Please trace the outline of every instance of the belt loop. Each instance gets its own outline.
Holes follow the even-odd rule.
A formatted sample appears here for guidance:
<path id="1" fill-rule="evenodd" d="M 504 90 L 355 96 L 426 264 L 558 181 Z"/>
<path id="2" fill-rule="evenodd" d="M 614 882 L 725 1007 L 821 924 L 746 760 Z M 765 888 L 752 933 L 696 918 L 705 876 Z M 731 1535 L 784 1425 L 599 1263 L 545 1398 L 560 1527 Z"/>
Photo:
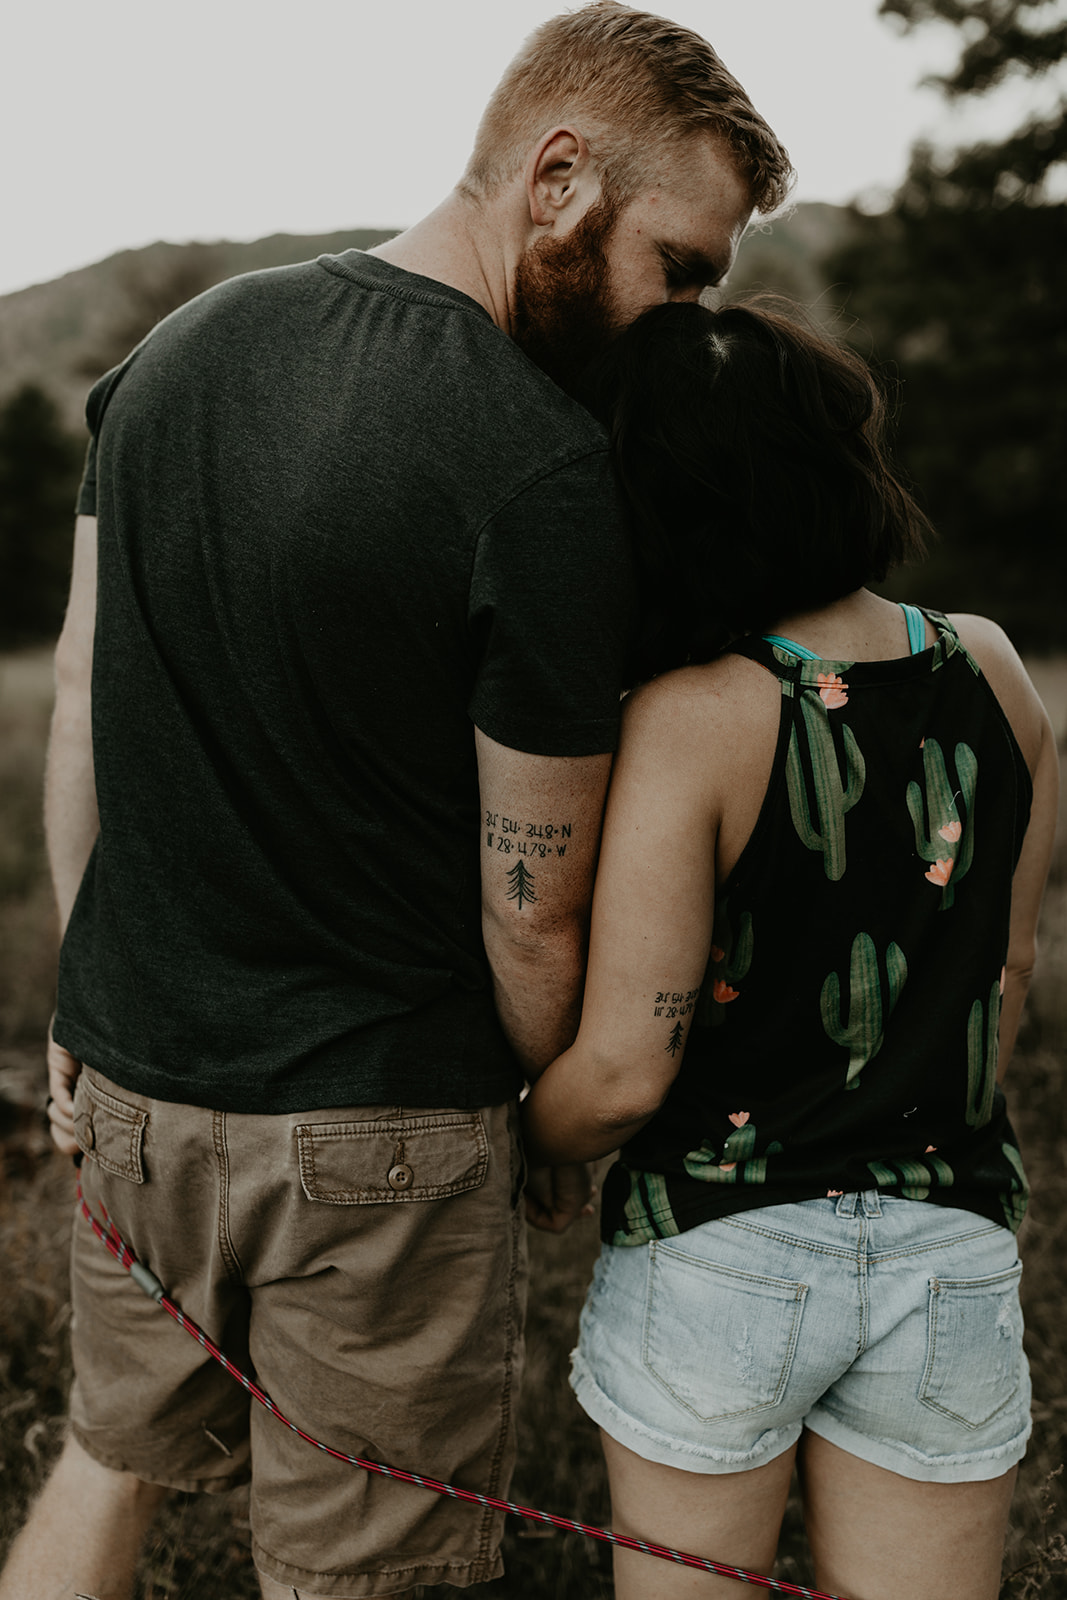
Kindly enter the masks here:
<path id="1" fill-rule="evenodd" d="M 864 1216 L 868 1218 L 877 1218 L 882 1216 L 879 1190 L 873 1190 L 863 1191 L 861 1196 Z"/>
<path id="2" fill-rule="evenodd" d="M 836 1216 L 843 1218 L 853 1218 L 856 1213 L 858 1194 L 854 1191 L 843 1193 L 838 1200 L 836 1208 Z"/>

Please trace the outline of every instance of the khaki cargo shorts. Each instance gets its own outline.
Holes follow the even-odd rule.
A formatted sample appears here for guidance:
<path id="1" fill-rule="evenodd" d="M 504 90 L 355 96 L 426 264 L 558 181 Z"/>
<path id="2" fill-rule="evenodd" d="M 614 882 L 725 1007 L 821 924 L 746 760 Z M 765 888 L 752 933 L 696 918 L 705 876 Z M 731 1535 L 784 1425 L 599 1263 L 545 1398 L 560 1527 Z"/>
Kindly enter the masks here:
<path id="1" fill-rule="evenodd" d="M 241 1115 L 146 1099 L 85 1068 L 76 1087 L 75 1116 L 85 1198 L 98 1218 L 105 1214 L 184 1311 L 264 1388 L 288 1418 L 326 1445 L 497 1496 L 505 1494 L 513 1460 L 526 1279 L 521 1163 L 515 1106 L 462 1110 L 362 1107 L 278 1115 Z M 129 1278 L 78 1213 L 72 1255 L 73 1431 L 80 1445 L 102 1464 L 178 1490 L 222 1491 L 250 1478 L 253 1552 L 257 1568 L 276 1581 L 319 1597 L 387 1596 L 420 1583 L 474 1584 L 499 1576 L 502 1515 L 340 1463 L 298 1437 L 260 1406 Z"/>

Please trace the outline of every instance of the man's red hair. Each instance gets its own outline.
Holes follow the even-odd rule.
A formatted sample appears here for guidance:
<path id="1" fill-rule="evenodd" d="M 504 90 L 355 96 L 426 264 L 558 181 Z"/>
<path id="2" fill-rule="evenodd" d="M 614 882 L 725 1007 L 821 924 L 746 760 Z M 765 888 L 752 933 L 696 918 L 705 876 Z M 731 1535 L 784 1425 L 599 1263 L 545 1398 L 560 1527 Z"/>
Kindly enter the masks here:
<path id="1" fill-rule="evenodd" d="M 479 199 L 522 172 L 530 151 L 544 133 L 560 125 L 575 124 L 584 135 L 601 170 L 605 190 L 621 202 L 631 197 L 643 178 L 651 155 L 696 133 L 717 134 L 729 150 L 739 175 L 748 183 L 753 208 L 765 215 L 784 203 L 794 174 L 787 152 L 707 41 L 687 27 L 613 0 L 597 0 L 577 11 L 550 19 L 532 33 L 501 79 L 484 113 L 460 189 Z"/>

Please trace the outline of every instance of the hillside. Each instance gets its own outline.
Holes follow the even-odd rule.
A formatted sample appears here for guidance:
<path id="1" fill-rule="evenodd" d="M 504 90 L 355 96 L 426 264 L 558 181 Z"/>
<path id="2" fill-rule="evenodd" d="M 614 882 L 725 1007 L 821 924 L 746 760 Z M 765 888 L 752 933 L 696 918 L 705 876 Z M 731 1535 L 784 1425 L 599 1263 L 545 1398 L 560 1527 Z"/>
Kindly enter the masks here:
<path id="1" fill-rule="evenodd" d="M 175 306 L 217 282 L 234 275 L 353 248 L 368 248 L 391 236 L 392 230 L 350 229 L 323 235 L 278 234 L 250 243 L 226 241 L 180 245 L 160 242 L 139 250 L 125 251 L 52 281 L 0 297 L 0 402 L 26 381 L 38 384 L 54 396 L 69 427 L 81 429 L 85 393 L 93 378 L 122 357 L 153 323 Z M 815 203 L 798 205 L 790 216 L 758 229 L 745 242 L 730 284 L 731 293 L 759 285 L 787 294 L 809 305 L 819 301 L 827 286 L 819 265 L 823 256 L 838 243 L 849 225 L 847 208 Z"/>
<path id="2" fill-rule="evenodd" d="M 231 276 L 354 248 L 367 249 L 391 236 L 395 230 L 348 229 L 322 235 L 277 234 L 249 243 L 226 241 L 180 245 L 161 242 L 136 250 L 124 251 L 52 281 L 0 296 L 0 402 L 26 381 L 42 385 L 59 404 L 67 424 L 81 428 L 85 394 L 93 378 L 122 356 L 123 329 L 137 327 L 125 348 L 137 342 L 147 328 L 178 303 Z"/>

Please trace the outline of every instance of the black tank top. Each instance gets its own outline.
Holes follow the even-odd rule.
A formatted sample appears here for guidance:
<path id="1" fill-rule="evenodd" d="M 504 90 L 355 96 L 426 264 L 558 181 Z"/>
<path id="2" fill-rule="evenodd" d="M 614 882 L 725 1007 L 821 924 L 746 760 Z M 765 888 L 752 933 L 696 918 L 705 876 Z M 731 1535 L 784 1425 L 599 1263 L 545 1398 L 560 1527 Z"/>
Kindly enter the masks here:
<path id="1" fill-rule="evenodd" d="M 601 1228 L 608 1243 L 633 1246 L 744 1209 L 868 1189 L 970 1210 L 1016 1230 L 1025 1212 L 1027 1185 L 996 1074 L 999 1013 L 1007 946 L 1012 878 L 1029 817 L 1032 787 L 1024 760 L 998 701 L 947 619 L 927 610 L 938 635 L 935 645 L 898 660 L 862 662 L 803 659 L 773 640 L 749 638 L 733 648 L 778 677 L 782 711 L 772 774 L 754 832 L 716 897 L 712 951 L 679 1075 L 659 1112 L 625 1148 L 605 1183 Z"/>

